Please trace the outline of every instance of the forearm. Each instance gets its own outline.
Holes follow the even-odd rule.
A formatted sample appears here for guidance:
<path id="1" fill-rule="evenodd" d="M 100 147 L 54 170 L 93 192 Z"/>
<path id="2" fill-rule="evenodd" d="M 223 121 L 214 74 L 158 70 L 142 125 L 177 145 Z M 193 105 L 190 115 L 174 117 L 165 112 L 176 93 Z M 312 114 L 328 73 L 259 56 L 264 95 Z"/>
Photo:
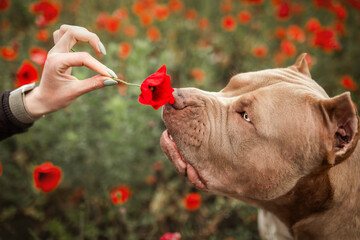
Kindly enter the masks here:
<path id="1" fill-rule="evenodd" d="M 0 141 L 11 136 L 18 133 L 27 132 L 28 128 L 32 126 L 34 121 L 37 119 L 30 115 L 27 111 L 24 104 L 23 93 L 20 91 L 13 91 L 11 94 L 10 91 L 0 92 Z"/>

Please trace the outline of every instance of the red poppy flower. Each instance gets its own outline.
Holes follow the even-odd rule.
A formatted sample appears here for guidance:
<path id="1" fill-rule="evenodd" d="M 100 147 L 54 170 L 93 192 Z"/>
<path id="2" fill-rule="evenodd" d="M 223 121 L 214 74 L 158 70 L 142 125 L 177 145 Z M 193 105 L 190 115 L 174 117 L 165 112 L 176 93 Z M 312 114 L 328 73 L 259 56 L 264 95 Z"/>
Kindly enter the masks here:
<path id="1" fill-rule="evenodd" d="M 208 19 L 204 17 L 205 18 L 201 18 L 198 23 L 198 25 L 200 29 L 205 30 L 209 27 L 209 23 Z"/>
<path id="2" fill-rule="evenodd" d="M 139 97 L 139 103 L 146 105 L 150 105 L 156 110 L 167 103 L 174 104 L 175 100 L 172 94 L 174 90 L 171 86 L 170 76 L 166 74 L 166 67 L 164 64 L 161 68 L 144 80 L 141 86 L 141 93 Z"/>
<path id="3" fill-rule="evenodd" d="M 297 52 L 296 49 L 295 45 L 291 42 L 287 40 L 283 40 L 281 43 L 280 47 L 282 52 L 286 55 L 291 57 L 295 56 L 296 52 Z"/>
<path id="4" fill-rule="evenodd" d="M 0 48 L 0 55 L 6 60 L 11 61 L 15 59 L 18 55 L 17 51 L 16 51 L 11 47 L 5 46 Z"/>
<path id="5" fill-rule="evenodd" d="M 177 0 L 170 0 L 168 4 L 169 6 L 170 11 L 173 12 L 178 12 L 182 10 L 184 6 L 182 2 L 183 1 Z"/>
<path id="6" fill-rule="evenodd" d="M 2 165 L 0 161 L 0 177 L 2 174 Z"/>
<path id="7" fill-rule="evenodd" d="M 284 61 L 286 58 L 285 54 L 282 52 L 276 52 L 274 58 L 274 59 L 276 66 L 282 66 Z"/>
<path id="8" fill-rule="evenodd" d="M 39 41 L 44 42 L 48 40 L 50 36 L 49 35 L 48 31 L 46 29 L 43 29 L 39 30 L 36 34 L 36 39 Z"/>
<path id="9" fill-rule="evenodd" d="M 155 122 L 153 121 L 149 121 L 148 124 L 149 128 L 153 128 L 155 126 Z"/>
<path id="10" fill-rule="evenodd" d="M 223 17 L 222 20 L 222 26 L 225 30 L 230 31 L 234 31 L 236 28 L 236 22 L 234 17 L 230 15 Z"/>
<path id="11" fill-rule="evenodd" d="M 95 25 L 96 23 L 96 28 L 101 29 L 105 29 L 108 21 L 108 19 L 110 16 L 109 14 L 105 12 L 101 12 L 97 17 L 96 21 Z"/>
<path id="12" fill-rule="evenodd" d="M 115 86 L 117 86 L 117 90 L 120 95 L 122 96 L 126 96 L 127 92 L 127 87 L 129 86 L 121 82 L 120 82 Z M 117 78 L 120 79 L 121 79 L 125 82 L 127 82 L 126 78 L 122 75 L 121 74 L 117 74 Z"/>
<path id="13" fill-rule="evenodd" d="M 60 182 L 62 176 L 62 172 L 60 168 L 55 166 L 50 162 L 46 162 L 34 168 L 33 177 L 36 189 L 40 189 L 45 193 L 47 193 L 53 190 L 57 187 Z"/>
<path id="14" fill-rule="evenodd" d="M 180 240 L 181 238 L 181 234 L 177 232 L 173 233 L 166 233 L 159 239 L 162 240 Z"/>
<path id="15" fill-rule="evenodd" d="M 348 3 L 353 6 L 356 10 L 360 11 L 360 1 L 358 0 L 347 0 Z"/>
<path id="16" fill-rule="evenodd" d="M 321 26 L 318 20 L 314 18 L 310 18 L 312 19 L 308 20 L 305 27 L 308 32 L 315 32 L 321 29 Z"/>
<path id="17" fill-rule="evenodd" d="M 277 38 L 282 39 L 286 37 L 287 33 L 286 29 L 283 27 L 277 27 L 275 31 L 275 35 Z"/>
<path id="18" fill-rule="evenodd" d="M 184 199 L 184 205 L 186 209 L 190 211 L 194 211 L 198 209 L 201 205 L 202 201 L 201 200 L 201 195 L 198 193 L 189 193 L 191 194 L 187 194 Z"/>
<path id="19" fill-rule="evenodd" d="M 276 6 L 282 3 L 284 1 L 282 0 L 271 0 L 271 4 L 274 6 Z"/>
<path id="20" fill-rule="evenodd" d="M 144 12 L 146 13 L 142 13 L 140 16 L 140 21 L 143 27 L 144 26 L 150 26 L 148 25 L 152 24 L 153 20 L 152 16 L 148 13 Z"/>
<path id="21" fill-rule="evenodd" d="M 36 24 L 39 26 L 45 26 L 55 22 L 57 20 L 60 13 L 60 5 L 56 2 L 55 2 L 48 0 L 42 0 L 35 3 L 31 4 L 30 9 L 31 12 L 35 14 L 40 14 L 38 18 L 36 20 Z"/>
<path id="22" fill-rule="evenodd" d="M 296 25 L 292 25 L 290 26 L 289 26 L 288 30 L 288 34 L 290 38 L 294 40 L 294 41 L 301 42 L 305 41 L 305 35 L 304 31 L 298 26 Z"/>
<path id="23" fill-rule="evenodd" d="M 227 13 L 232 11 L 233 10 L 233 6 L 231 2 L 230 1 L 226 1 L 222 3 L 221 4 L 221 11 Z"/>
<path id="24" fill-rule="evenodd" d="M 119 53 L 120 57 L 124 59 L 128 57 L 130 55 L 131 51 L 131 45 L 129 43 L 125 42 L 121 43 L 119 45 Z"/>
<path id="25" fill-rule="evenodd" d="M 133 37 L 137 35 L 137 28 L 134 26 L 132 25 L 128 25 L 124 27 L 123 30 L 124 34 L 129 37 Z"/>
<path id="26" fill-rule="evenodd" d="M 316 32 L 313 40 L 313 44 L 314 46 L 318 46 L 322 48 L 326 51 L 338 50 L 342 47 L 341 46 L 336 37 L 336 35 L 334 31 L 330 29 L 323 29 Z"/>
<path id="27" fill-rule="evenodd" d="M 128 17 L 128 10 L 125 8 L 120 8 L 116 10 L 115 10 L 113 14 L 116 17 L 120 20 L 124 19 Z"/>
<path id="28" fill-rule="evenodd" d="M 244 24 L 248 23 L 251 19 L 251 14 L 247 11 L 242 11 L 238 13 L 237 17 L 239 22 L 243 24 Z"/>
<path id="29" fill-rule="evenodd" d="M 108 16 L 107 20 L 106 21 L 106 29 L 109 33 L 113 34 L 117 33 L 120 27 L 120 20 L 116 17 L 112 16 Z"/>
<path id="30" fill-rule="evenodd" d="M 25 60 L 19 69 L 16 75 L 15 87 L 17 88 L 23 85 L 38 81 L 39 76 L 38 71 L 34 65 L 30 62 Z"/>
<path id="31" fill-rule="evenodd" d="M 158 28 L 156 27 L 150 27 L 147 31 L 147 36 L 150 41 L 155 42 L 160 41 L 161 39 L 161 34 Z"/>
<path id="32" fill-rule="evenodd" d="M 335 20 L 334 27 L 335 31 L 341 36 L 345 36 L 345 25 L 343 21 L 337 20 L 336 22 Z"/>
<path id="33" fill-rule="evenodd" d="M 300 15 L 301 14 L 304 12 L 304 8 L 302 4 L 293 3 L 292 2 L 291 13 Z"/>
<path id="34" fill-rule="evenodd" d="M 9 5 L 10 5 L 10 1 L 8 0 L 0 0 L 0 11 L 6 11 L 4 10 L 8 9 Z"/>
<path id="35" fill-rule="evenodd" d="M 185 12 L 186 19 L 191 20 L 192 20 L 196 19 L 197 15 L 197 11 L 193 9 L 190 9 Z"/>
<path id="36" fill-rule="evenodd" d="M 139 15 L 143 13 L 147 8 L 146 4 L 142 1 L 138 1 L 134 2 L 134 3 L 132 7 L 132 10 L 135 15 Z"/>
<path id="37" fill-rule="evenodd" d="M 169 15 L 170 12 L 168 6 L 166 5 L 156 5 L 154 9 L 155 15 L 155 16 L 158 20 L 163 21 L 167 19 Z"/>
<path id="38" fill-rule="evenodd" d="M 34 62 L 40 65 L 44 65 L 47 58 L 47 51 L 44 49 L 37 47 L 32 47 L 30 50 L 30 59 Z"/>
<path id="39" fill-rule="evenodd" d="M 286 2 L 284 2 L 277 5 L 276 14 L 277 19 L 281 20 L 285 20 L 289 18 L 290 16 L 290 4 Z"/>
<path id="40" fill-rule="evenodd" d="M 204 17 L 200 19 L 198 23 L 199 27 L 201 30 L 205 30 L 209 28 L 209 20 L 206 18 Z"/>
<path id="41" fill-rule="evenodd" d="M 11 42 L 11 45 L 14 50 L 18 52 L 18 50 L 20 47 L 20 43 L 16 40 L 15 40 Z"/>
<path id="42" fill-rule="evenodd" d="M 261 46 L 257 46 L 253 48 L 253 52 L 252 50 L 254 56 L 260 58 L 262 58 L 266 56 L 268 51 L 268 48 L 266 46 L 260 45 Z"/>
<path id="43" fill-rule="evenodd" d="M 157 171 L 162 171 L 164 169 L 164 165 L 163 162 L 157 161 L 153 164 L 153 167 L 156 172 Z"/>
<path id="44" fill-rule="evenodd" d="M 123 204 L 128 201 L 128 200 L 131 196 L 131 191 L 129 187 L 125 185 L 123 185 L 115 188 L 110 191 L 110 197 L 111 201 L 114 205 Z"/>
<path id="45" fill-rule="evenodd" d="M 351 90 L 349 91 L 354 91 L 358 88 L 356 83 L 351 76 L 347 75 L 341 78 L 341 85 L 346 89 Z"/>
<path id="46" fill-rule="evenodd" d="M 347 16 L 347 11 L 344 6 L 340 4 L 337 4 L 332 6 L 332 10 L 336 15 L 339 20 L 345 20 Z"/>
<path id="47" fill-rule="evenodd" d="M 331 6 L 332 4 L 332 0 L 314 0 L 314 2 L 315 6 L 319 7 L 323 7 L 327 8 Z"/>
<path id="48" fill-rule="evenodd" d="M 157 180 L 157 178 L 155 176 L 151 175 L 149 176 L 147 176 L 145 180 L 146 183 L 150 185 L 155 184 Z"/>
<path id="49" fill-rule="evenodd" d="M 193 68 L 190 73 L 190 75 L 194 80 L 199 82 L 203 81 L 205 77 L 205 73 L 202 69 L 198 68 Z"/>
<path id="50" fill-rule="evenodd" d="M 117 89 L 118 93 L 122 96 L 126 96 L 127 92 L 127 85 L 123 83 L 118 83 L 117 85 Z"/>

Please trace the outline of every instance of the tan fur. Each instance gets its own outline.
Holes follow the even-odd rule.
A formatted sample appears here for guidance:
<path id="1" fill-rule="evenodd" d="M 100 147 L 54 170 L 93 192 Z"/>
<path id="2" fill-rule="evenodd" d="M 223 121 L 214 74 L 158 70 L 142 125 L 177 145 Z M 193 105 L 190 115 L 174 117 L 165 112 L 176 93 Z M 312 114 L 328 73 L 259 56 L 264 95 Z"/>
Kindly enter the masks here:
<path id="1" fill-rule="evenodd" d="M 360 239 L 360 169 L 359 158 L 360 150 L 357 146 L 359 122 L 357 111 L 348 93 L 331 98 L 326 93 L 311 77 L 303 53 L 292 67 L 239 74 L 233 77 L 225 88 L 217 93 L 207 92 L 192 88 L 188 89 L 176 89 L 174 96 L 176 100 L 175 104 L 164 107 L 163 116 L 167 129 L 175 144 L 164 135 L 161 141 L 162 148 L 179 173 L 186 176 L 197 186 L 206 191 L 236 198 L 265 210 L 268 216 L 272 214 L 286 226 L 288 236 L 282 229 L 280 234 L 298 239 Z M 247 122 L 242 115 L 245 111 L 251 120 Z M 271 217 L 263 217 L 265 223 Z"/>

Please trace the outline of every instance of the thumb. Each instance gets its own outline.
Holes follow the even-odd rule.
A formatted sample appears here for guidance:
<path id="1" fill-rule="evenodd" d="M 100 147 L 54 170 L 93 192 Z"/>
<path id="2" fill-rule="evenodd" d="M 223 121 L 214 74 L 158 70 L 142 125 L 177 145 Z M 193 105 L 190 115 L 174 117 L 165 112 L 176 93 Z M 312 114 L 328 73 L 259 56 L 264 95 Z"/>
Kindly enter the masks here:
<path id="1" fill-rule="evenodd" d="M 75 88 L 78 94 L 78 96 L 80 96 L 86 93 L 102 88 L 106 86 L 110 86 L 117 85 L 118 82 L 108 77 L 99 75 L 97 75 L 90 78 L 82 80 L 76 81 L 76 85 Z"/>

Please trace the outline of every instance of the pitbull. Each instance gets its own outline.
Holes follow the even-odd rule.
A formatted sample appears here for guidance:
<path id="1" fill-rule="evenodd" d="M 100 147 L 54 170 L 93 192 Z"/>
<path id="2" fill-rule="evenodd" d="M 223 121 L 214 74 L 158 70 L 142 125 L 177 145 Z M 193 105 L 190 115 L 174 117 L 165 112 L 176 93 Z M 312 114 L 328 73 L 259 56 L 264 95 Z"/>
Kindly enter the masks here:
<path id="1" fill-rule="evenodd" d="M 232 197 L 252 205 L 260 209 L 258 221 L 260 234 L 263 239 L 322 239 L 331 240 L 360 239 L 360 149 L 358 145 L 359 119 L 357 111 L 348 92 L 332 98 L 311 78 L 304 54 L 298 57 L 295 64 L 287 68 L 281 68 L 238 74 L 233 77 L 225 88 L 219 92 L 207 92 L 192 88 L 177 88 L 174 93 L 175 104 L 163 106 L 162 117 L 167 129 L 163 133 L 160 141 L 162 149 L 174 166 L 177 172 L 184 176 L 199 189 L 212 193 Z"/>

